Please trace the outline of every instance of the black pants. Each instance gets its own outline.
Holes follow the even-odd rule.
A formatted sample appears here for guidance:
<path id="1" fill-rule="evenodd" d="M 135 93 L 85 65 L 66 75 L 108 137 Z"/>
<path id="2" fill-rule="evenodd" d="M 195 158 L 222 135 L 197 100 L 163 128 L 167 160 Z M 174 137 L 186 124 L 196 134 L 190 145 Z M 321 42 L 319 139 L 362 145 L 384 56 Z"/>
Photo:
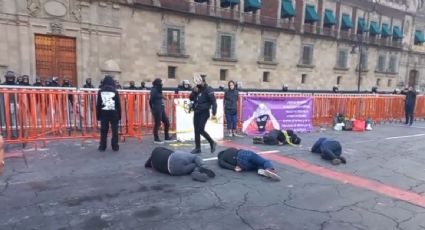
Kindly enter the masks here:
<path id="1" fill-rule="evenodd" d="M 210 144 L 214 143 L 214 142 L 207 132 L 205 131 L 205 127 L 210 115 L 209 111 L 204 111 L 200 112 L 195 112 L 194 117 L 194 124 L 195 140 L 195 144 L 197 149 L 199 149 L 201 148 L 200 141 L 200 135 L 202 135 Z"/>
<path id="2" fill-rule="evenodd" d="M 406 119 L 405 124 L 409 124 L 411 125 L 413 124 L 414 116 L 414 109 L 415 108 L 407 107 L 405 109 L 405 115 Z"/>
<path id="3" fill-rule="evenodd" d="M 112 119 L 108 119 L 106 118 L 101 120 L 101 131 L 100 148 L 105 149 L 106 149 L 107 143 L 107 137 L 109 129 L 109 125 L 111 125 L 112 132 L 112 136 L 111 143 L 112 148 L 117 148 L 118 146 L 118 120 Z"/>
<path id="4" fill-rule="evenodd" d="M 162 109 L 160 110 L 153 110 L 152 113 L 154 117 L 154 125 L 153 132 L 155 141 L 159 141 L 159 129 L 161 125 L 161 121 L 162 122 L 164 126 L 165 138 L 166 140 L 169 139 L 169 131 L 170 123 L 168 118 L 164 110 Z"/>

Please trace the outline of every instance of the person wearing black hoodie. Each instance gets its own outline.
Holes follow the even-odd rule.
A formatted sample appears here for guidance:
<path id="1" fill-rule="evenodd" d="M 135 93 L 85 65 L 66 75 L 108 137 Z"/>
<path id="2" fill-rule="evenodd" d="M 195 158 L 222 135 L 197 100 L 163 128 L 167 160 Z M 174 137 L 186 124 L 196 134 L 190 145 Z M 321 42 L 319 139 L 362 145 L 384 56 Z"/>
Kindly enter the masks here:
<path id="1" fill-rule="evenodd" d="M 253 140 L 253 144 L 277 145 L 285 145 L 287 144 L 292 145 L 298 145 L 301 143 L 301 139 L 297 136 L 293 130 L 283 130 L 273 129 L 262 137 L 254 137 Z"/>
<path id="2" fill-rule="evenodd" d="M 409 88 L 402 91 L 402 94 L 406 95 L 405 100 L 405 115 L 406 119 L 405 124 L 408 125 L 412 126 L 414 118 L 414 114 L 416 101 L 416 93 L 413 88 L 413 87 L 410 86 Z"/>
<path id="3" fill-rule="evenodd" d="M 341 143 L 337 141 L 329 138 L 326 138 L 322 137 L 317 140 L 313 146 L 311 150 L 312 153 L 315 153 L 320 154 L 322 159 L 330 161 L 333 165 L 346 164 L 346 159 L 340 155 L 342 155 L 342 148 Z"/>
<path id="4" fill-rule="evenodd" d="M 33 85 L 33 86 L 37 86 L 38 87 L 43 86 L 42 83 L 41 79 L 38 77 L 37 76 L 36 81 Z"/>
<path id="5" fill-rule="evenodd" d="M 102 152 L 106 150 L 107 144 L 107 136 L 109 129 L 109 125 L 111 125 L 112 135 L 111 144 L 113 151 L 119 151 L 118 138 L 118 124 L 121 119 L 121 108 L 119 95 L 115 87 L 115 84 L 112 76 L 106 75 L 103 81 L 103 84 L 101 88 L 98 93 L 96 110 L 97 114 L 97 118 L 101 123 L 101 133 L 100 144 L 98 150 Z"/>
<path id="6" fill-rule="evenodd" d="M 94 88 L 94 86 L 92 84 L 92 79 L 91 78 L 87 78 L 86 80 L 86 84 L 83 85 L 83 88 Z"/>
<path id="7" fill-rule="evenodd" d="M 171 139 L 169 135 L 169 131 L 170 123 L 168 118 L 165 112 L 165 106 L 162 92 L 163 84 L 161 79 L 158 78 L 153 81 L 153 87 L 151 88 L 149 102 L 150 107 L 152 114 L 154 118 L 154 126 L 153 130 L 154 138 L 154 143 L 159 144 L 164 143 L 160 140 L 159 135 L 159 129 L 161 125 L 161 121 L 163 123 L 164 127 L 165 138 L 164 136 L 165 141 L 171 141 Z"/>
<path id="8" fill-rule="evenodd" d="M 201 134 L 209 143 L 211 148 L 211 153 L 214 153 L 217 145 L 216 143 L 205 130 L 206 124 L 210 116 L 210 109 L 212 109 L 213 120 L 216 120 L 217 106 L 216 99 L 212 88 L 206 84 L 204 77 L 198 74 L 194 75 L 194 82 L 196 86 L 194 87 L 192 92 L 190 95 L 190 100 L 193 104 L 194 114 L 194 119 L 195 145 L 195 149 L 190 152 L 196 154 L 201 153 L 201 143 L 200 138 Z"/>
<path id="9" fill-rule="evenodd" d="M 238 117 L 237 110 L 238 96 L 238 92 L 236 88 L 235 82 L 231 80 L 231 81 L 228 82 L 228 88 L 225 92 L 224 97 L 224 110 L 227 124 L 228 134 L 230 136 L 236 136 L 237 119 Z"/>

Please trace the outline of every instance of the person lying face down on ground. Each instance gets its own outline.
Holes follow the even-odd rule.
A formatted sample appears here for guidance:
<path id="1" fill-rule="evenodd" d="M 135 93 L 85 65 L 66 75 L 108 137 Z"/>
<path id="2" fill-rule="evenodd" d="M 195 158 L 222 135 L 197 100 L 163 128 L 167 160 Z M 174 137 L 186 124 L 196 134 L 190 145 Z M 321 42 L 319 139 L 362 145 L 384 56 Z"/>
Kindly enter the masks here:
<path id="1" fill-rule="evenodd" d="M 340 143 L 338 141 L 328 138 L 319 138 L 313 146 L 311 150 L 312 153 L 316 153 L 321 155 L 321 158 L 326 160 L 331 161 L 332 164 L 337 165 L 342 164 L 340 163 L 346 164 L 346 160 L 345 158 L 341 156 L 342 152 L 342 148 Z"/>
<path id="2" fill-rule="evenodd" d="M 283 130 L 273 129 L 262 137 L 254 137 L 253 140 L 253 144 L 277 145 L 287 145 L 285 144 L 294 145 L 298 145 L 301 143 L 301 139 L 295 134 L 293 130 Z"/>
<path id="3" fill-rule="evenodd" d="M 206 182 L 210 178 L 215 178 L 215 173 L 211 170 L 205 167 L 201 158 L 197 155 L 192 154 L 180 151 L 175 151 L 162 147 L 157 147 L 152 151 L 151 155 L 145 164 L 145 168 L 152 168 L 156 171 L 174 176 L 191 175 L 193 180 L 202 182 Z"/>
<path id="4" fill-rule="evenodd" d="M 232 148 L 229 148 L 218 153 L 218 163 L 220 167 L 238 172 L 247 171 L 257 171 L 258 174 L 269 178 L 276 181 L 280 181 L 280 177 L 276 174 L 276 170 L 270 161 L 263 158 L 254 152 L 248 150 Z"/>

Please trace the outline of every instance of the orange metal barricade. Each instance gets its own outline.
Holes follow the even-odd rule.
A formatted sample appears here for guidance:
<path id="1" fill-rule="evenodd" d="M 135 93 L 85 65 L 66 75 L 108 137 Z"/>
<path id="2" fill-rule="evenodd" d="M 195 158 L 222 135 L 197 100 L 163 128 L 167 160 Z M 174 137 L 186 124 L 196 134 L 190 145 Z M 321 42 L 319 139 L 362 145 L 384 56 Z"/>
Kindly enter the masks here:
<path id="1" fill-rule="evenodd" d="M 0 131 L 6 143 L 34 143 L 65 139 L 87 139 L 99 137 L 99 127 L 96 117 L 96 109 L 97 89 L 76 90 L 75 88 L 26 88 L 0 87 Z M 349 117 L 361 118 L 365 119 L 369 117 L 375 121 L 395 121 L 404 119 L 404 95 L 372 95 L 316 94 L 272 93 L 251 93 L 241 92 L 238 105 L 239 115 L 239 128 L 242 123 L 243 100 L 245 96 L 264 98 L 299 97 L 311 97 L 313 101 L 313 125 L 331 125 L 336 113 L 342 113 Z M 152 133 L 153 121 L 149 106 L 149 91 L 135 91 L 119 90 L 122 109 L 122 119 L 119 126 L 119 133 L 123 139 L 129 137 L 141 140 L 143 135 Z M 175 129 L 175 98 L 188 98 L 190 92 L 164 92 L 166 114 L 170 117 L 171 128 Z M 418 96 L 416 104 L 415 118 L 425 118 L 425 96 Z M 216 93 L 217 99 L 223 99 L 223 93 Z"/>

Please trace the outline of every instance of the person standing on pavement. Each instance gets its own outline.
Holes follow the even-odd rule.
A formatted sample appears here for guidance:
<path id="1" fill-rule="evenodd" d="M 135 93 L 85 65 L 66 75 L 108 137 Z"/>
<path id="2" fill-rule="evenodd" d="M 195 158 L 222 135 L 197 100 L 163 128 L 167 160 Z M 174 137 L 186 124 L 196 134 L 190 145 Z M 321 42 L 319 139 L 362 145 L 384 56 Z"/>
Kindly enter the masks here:
<path id="1" fill-rule="evenodd" d="M 164 134 L 165 132 L 164 139 L 166 141 L 171 141 L 171 139 L 169 135 L 169 131 L 170 123 L 168 118 L 165 112 L 165 107 L 163 94 L 162 92 L 163 84 L 162 79 L 158 78 L 153 81 L 153 87 L 151 88 L 149 102 L 150 107 L 152 114 L 154 118 L 154 126 L 153 130 L 154 138 L 154 143 L 159 144 L 160 144 L 164 143 L 160 140 L 159 135 L 159 129 L 161 125 L 161 121 L 163 123 L 164 127 Z"/>
<path id="2" fill-rule="evenodd" d="M 192 91 L 190 95 L 190 100 L 193 104 L 194 116 L 193 120 L 194 124 L 195 142 L 195 148 L 190 153 L 197 154 L 201 153 L 201 135 L 210 143 L 211 153 L 214 153 L 217 145 L 216 143 L 205 130 L 206 124 L 210 116 L 210 109 L 212 109 L 213 120 L 216 120 L 217 106 L 216 100 L 213 89 L 207 85 L 205 79 L 199 74 L 195 74 L 194 78 L 194 82 L 195 86 Z"/>
<path id="3" fill-rule="evenodd" d="M 83 88 L 94 88 L 94 86 L 92 84 L 92 79 L 91 78 L 87 78 L 86 81 L 86 82 L 83 86 Z"/>
<path id="4" fill-rule="evenodd" d="M 231 80 L 231 81 L 228 82 L 228 88 L 225 92 L 224 97 L 224 110 L 227 124 L 228 136 L 236 136 L 237 119 L 238 115 L 237 114 L 238 92 L 236 89 L 235 82 Z"/>
<path id="5" fill-rule="evenodd" d="M 103 81 L 103 84 L 101 88 L 98 93 L 96 110 L 97 114 L 97 118 L 101 123 L 101 133 L 100 144 L 98 150 L 102 152 L 106 150 L 107 144 L 107 137 L 109 129 L 109 125 L 111 125 L 112 135 L 111 144 L 113 151 L 119 151 L 118 138 L 118 124 L 121 119 L 121 108 L 119 95 L 115 87 L 114 81 L 112 76 L 106 75 Z"/>
<path id="6" fill-rule="evenodd" d="M 406 119 L 405 124 L 408 125 L 412 126 L 414 118 L 414 114 L 416 101 L 416 93 L 411 85 L 406 91 L 406 89 L 402 91 L 402 94 L 406 95 L 405 100 L 405 115 Z"/>

